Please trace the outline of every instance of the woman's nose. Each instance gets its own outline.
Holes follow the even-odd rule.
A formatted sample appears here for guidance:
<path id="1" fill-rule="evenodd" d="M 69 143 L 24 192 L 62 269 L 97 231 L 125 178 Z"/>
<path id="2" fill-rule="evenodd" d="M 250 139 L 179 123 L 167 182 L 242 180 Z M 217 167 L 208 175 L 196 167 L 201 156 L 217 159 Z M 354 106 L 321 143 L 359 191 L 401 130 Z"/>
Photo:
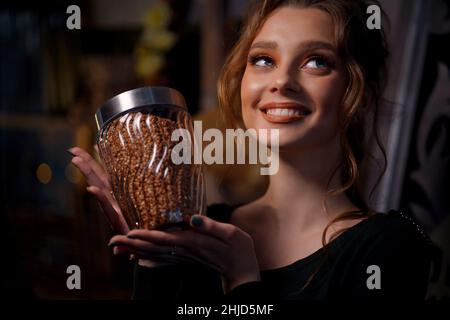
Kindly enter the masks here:
<path id="1" fill-rule="evenodd" d="M 272 83 L 270 88 L 271 94 L 277 91 L 284 92 L 297 92 L 300 90 L 300 86 L 298 77 L 299 73 L 298 74 L 298 69 L 295 69 L 287 67 L 278 67 L 274 73 L 273 72 L 273 76 Z"/>

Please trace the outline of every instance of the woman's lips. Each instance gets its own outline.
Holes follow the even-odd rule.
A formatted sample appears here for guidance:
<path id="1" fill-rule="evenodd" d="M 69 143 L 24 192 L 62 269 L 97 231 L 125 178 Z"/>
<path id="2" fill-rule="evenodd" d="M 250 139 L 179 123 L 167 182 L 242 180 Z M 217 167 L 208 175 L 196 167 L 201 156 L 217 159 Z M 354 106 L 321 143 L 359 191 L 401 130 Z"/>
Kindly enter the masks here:
<path id="1" fill-rule="evenodd" d="M 303 119 L 311 113 L 307 108 L 302 105 L 291 103 L 269 103 L 259 108 L 262 113 L 263 117 L 268 121 L 274 123 L 288 123 L 298 121 Z"/>

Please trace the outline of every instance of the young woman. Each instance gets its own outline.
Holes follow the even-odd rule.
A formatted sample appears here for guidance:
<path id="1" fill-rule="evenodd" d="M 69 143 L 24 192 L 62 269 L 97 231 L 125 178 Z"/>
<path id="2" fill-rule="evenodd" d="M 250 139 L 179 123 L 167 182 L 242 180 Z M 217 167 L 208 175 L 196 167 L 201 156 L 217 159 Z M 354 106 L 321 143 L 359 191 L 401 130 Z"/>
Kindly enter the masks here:
<path id="1" fill-rule="evenodd" d="M 110 196 L 109 182 L 103 169 L 81 148 L 72 148 L 73 161 L 87 177 L 90 192 L 96 196 L 121 235 L 114 236 L 110 242 L 115 254 L 132 254 L 140 260 L 136 270 L 134 298 L 169 301 L 215 301 L 225 297 L 231 299 L 303 300 L 376 299 L 421 299 L 425 298 L 429 269 L 429 239 L 400 213 L 376 214 L 367 205 L 359 190 L 361 163 L 367 154 L 364 143 L 366 129 L 376 127 L 376 111 L 384 83 L 387 51 L 383 30 L 369 30 L 366 26 L 366 8 L 373 2 L 350 0 L 258 0 L 251 10 L 241 36 L 224 65 L 218 88 L 219 101 L 226 116 L 239 128 L 279 129 L 279 172 L 271 176 L 267 192 L 259 199 L 241 206 L 214 205 L 208 208 L 207 216 L 192 216 L 192 229 L 182 231 L 128 230 L 116 204 Z"/>

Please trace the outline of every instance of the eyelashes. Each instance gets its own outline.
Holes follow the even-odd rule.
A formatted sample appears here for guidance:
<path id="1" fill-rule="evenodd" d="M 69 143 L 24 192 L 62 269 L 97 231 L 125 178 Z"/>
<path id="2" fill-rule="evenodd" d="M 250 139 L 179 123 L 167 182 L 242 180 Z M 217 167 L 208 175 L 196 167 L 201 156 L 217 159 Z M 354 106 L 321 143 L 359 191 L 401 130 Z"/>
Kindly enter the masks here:
<path id="1" fill-rule="evenodd" d="M 328 61 L 328 59 L 322 56 L 315 56 L 308 59 L 306 64 L 304 65 L 308 67 L 308 68 L 319 69 L 327 69 L 332 67 L 332 65 L 330 61 Z"/>
<path id="2" fill-rule="evenodd" d="M 259 66 L 264 67 L 264 65 L 261 65 L 260 62 L 262 61 L 266 61 L 270 66 L 274 66 L 274 62 L 272 58 L 270 56 L 262 55 L 250 55 L 248 59 L 248 61 L 251 65 L 255 66 Z"/>
<path id="3" fill-rule="evenodd" d="M 329 70 L 333 68 L 335 64 L 331 60 L 324 56 L 320 55 L 314 55 L 306 59 L 306 62 L 302 63 L 301 68 L 320 70 Z M 276 66 L 274 59 L 267 55 L 255 54 L 249 56 L 248 61 L 252 66 L 259 67 L 267 67 L 271 68 Z"/>

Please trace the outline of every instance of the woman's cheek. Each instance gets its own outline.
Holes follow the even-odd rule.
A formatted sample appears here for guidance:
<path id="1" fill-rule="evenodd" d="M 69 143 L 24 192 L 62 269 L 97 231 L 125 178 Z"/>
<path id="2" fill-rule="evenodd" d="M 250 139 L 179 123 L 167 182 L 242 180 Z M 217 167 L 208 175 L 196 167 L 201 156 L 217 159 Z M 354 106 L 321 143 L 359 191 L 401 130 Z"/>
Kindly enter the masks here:
<path id="1" fill-rule="evenodd" d="M 243 97 L 248 105 L 249 106 L 254 105 L 260 96 L 265 86 L 265 80 L 261 77 L 257 77 L 249 72 L 245 72 L 243 77 L 241 87 L 241 97 Z"/>
<path id="2" fill-rule="evenodd" d="M 342 79 L 335 77 L 327 78 L 318 79 L 318 81 L 312 81 L 306 82 L 304 88 L 308 92 L 311 99 L 316 108 L 316 112 L 320 114 L 322 118 L 325 117 L 329 119 L 336 119 L 338 112 L 341 100 L 343 96 L 343 89 Z"/>
<path id="3" fill-rule="evenodd" d="M 244 123 L 247 128 L 251 128 L 255 126 L 255 111 L 257 111 L 256 106 L 258 102 L 261 98 L 261 94 L 264 88 L 264 84 L 259 77 L 257 80 L 255 77 L 250 74 L 246 72 L 243 77 L 241 84 L 241 101 L 242 115 Z"/>

